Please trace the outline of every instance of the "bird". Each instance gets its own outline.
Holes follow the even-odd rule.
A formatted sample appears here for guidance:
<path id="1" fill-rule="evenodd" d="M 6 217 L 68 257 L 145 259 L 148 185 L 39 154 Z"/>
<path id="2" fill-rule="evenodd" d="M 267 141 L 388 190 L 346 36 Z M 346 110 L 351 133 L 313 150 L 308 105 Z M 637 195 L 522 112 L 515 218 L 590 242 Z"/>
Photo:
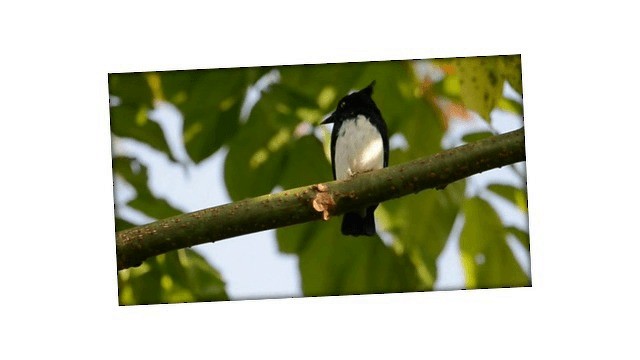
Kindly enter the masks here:
<path id="1" fill-rule="evenodd" d="M 378 107 L 372 98 L 375 80 L 366 87 L 343 97 L 338 103 L 336 108 L 321 124 L 334 124 L 331 135 L 331 160 L 334 180 L 340 180 L 347 179 L 357 174 L 383 168 L 388 166 L 389 152 L 389 146 L 387 126 Z M 342 220 L 341 231 L 343 235 L 356 236 L 372 236 L 376 234 L 374 212 L 379 204 L 373 204 L 363 209 L 345 213 Z"/>

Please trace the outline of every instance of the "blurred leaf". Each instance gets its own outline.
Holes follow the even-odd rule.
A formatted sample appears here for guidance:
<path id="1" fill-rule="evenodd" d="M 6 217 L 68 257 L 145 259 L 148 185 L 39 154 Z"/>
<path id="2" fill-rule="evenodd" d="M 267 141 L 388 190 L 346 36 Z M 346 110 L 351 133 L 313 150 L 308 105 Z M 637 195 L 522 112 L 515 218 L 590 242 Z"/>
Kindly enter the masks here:
<path id="1" fill-rule="evenodd" d="M 317 230 L 317 222 L 312 222 L 308 223 L 304 223 L 285 227 L 276 228 L 276 237 L 279 251 L 288 254 L 295 254 L 301 252 L 307 243 L 309 238 L 313 237 L 314 232 Z"/>
<path id="2" fill-rule="evenodd" d="M 121 177 L 126 181 L 133 186 L 136 191 L 137 196 L 126 204 L 131 207 L 142 212 L 151 217 L 157 219 L 161 219 L 181 214 L 183 211 L 177 209 L 171 205 L 168 201 L 156 197 L 151 191 L 148 186 L 148 174 L 147 167 L 142 164 L 133 158 L 125 157 L 117 157 L 113 158 L 113 172 Z"/>
<path id="3" fill-rule="evenodd" d="M 420 272 L 420 278 L 424 285 L 430 289 L 437 278 L 437 271 L 436 262 L 446 243 L 459 210 L 464 193 L 465 181 L 449 184 L 445 190 L 427 190 L 418 194 L 385 202 L 380 206 L 389 218 L 381 218 L 382 228 L 393 235 L 395 241 L 399 242 L 404 250 L 411 258 L 413 263 Z"/>
<path id="4" fill-rule="evenodd" d="M 172 154 L 167 142 L 163 131 L 159 124 L 147 118 L 147 107 L 137 107 L 126 105 L 110 107 L 111 129 L 112 133 L 121 137 L 131 138 L 146 144 L 157 150 L 161 151 L 169 157 L 172 161 L 176 161 Z"/>
<path id="5" fill-rule="evenodd" d="M 530 243 L 529 236 L 528 232 L 526 232 L 522 230 L 512 226 L 508 227 L 506 227 L 506 229 L 510 234 L 514 235 L 516 239 L 520 242 L 525 249 L 529 250 L 530 248 Z"/>
<path id="6" fill-rule="evenodd" d="M 239 121 L 241 102 L 236 102 L 230 108 L 223 111 L 218 111 L 212 110 L 207 113 L 193 113 L 189 114 L 189 125 L 185 129 L 183 136 L 187 151 L 191 159 L 196 163 L 202 162 L 218 150 L 223 145 L 229 142 L 232 137 L 236 134 L 240 126 Z"/>
<path id="7" fill-rule="evenodd" d="M 489 203 L 479 197 L 467 198 L 462 207 L 465 218 L 465 224 L 462 231 L 460 241 L 460 246 L 461 250 L 475 255 L 480 253 L 487 248 L 488 243 L 496 239 L 503 240 L 505 233 L 502 222 Z"/>
<path id="8" fill-rule="evenodd" d="M 201 70 L 187 70 L 185 71 L 168 71 L 155 73 L 160 77 L 160 86 L 164 100 L 170 102 L 179 108 L 183 104 L 189 99 L 194 86 L 198 81 L 199 76 L 203 73 Z"/>
<path id="9" fill-rule="evenodd" d="M 301 89 L 294 88 L 286 84 L 287 83 L 281 84 L 272 84 L 268 90 L 269 94 L 277 108 L 280 109 L 284 106 L 288 108 L 290 112 L 295 112 L 290 107 L 294 105 L 297 107 L 316 108 L 318 105 L 315 98 L 310 97 L 301 91 Z"/>
<path id="10" fill-rule="evenodd" d="M 478 57 L 460 58 L 456 59 L 455 63 L 460 77 L 461 97 L 466 107 L 471 110 L 476 111 L 485 121 L 490 122 L 490 112 L 495 106 L 497 102 L 502 96 L 504 80 L 503 74 L 501 70 L 499 57 Z"/>
<path id="11" fill-rule="evenodd" d="M 431 90 L 438 95 L 443 96 L 455 102 L 462 102 L 461 96 L 461 92 L 460 77 L 457 75 L 446 75 L 441 80 L 432 84 Z"/>
<path id="12" fill-rule="evenodd" d="M 516 91 L 522 96 L 523 92 L 522 81 L 522 76 L 521 55 L 511 55 L 509 56 L 499 56 L 501 71 L 504 75 L 505 79 L 508 81 L 512 88 Z"/>
<path id="13" fill-rule="evenodd" d="M 488 186 L 488 190 L 489 190 L 507 200 L 514 204 L 517 207 L 524 212 L 528 211 L 527 201 L 527 197 L 526 192 L 522 189 L 510 185 L 498 184 L 492 184 Z"/>
<path id="14" fill-rule="evenodd" d="M 498 102 L 496 106 L 500 109 L 509 112 L 522 116 L 523 114 L 523 105 L 520 103 L 514 100 L 503 97 L 498 101 Z"/>
<path id="15" fill-rule="evenodd" d="M 230 198 L 235 201 L 268 193 L 276 186 L 280 178 L 280 173 L 284 164 L 288 142 L 292 135 L 292 121 L 274 111 L 266 99 L 259 101 L 252 111 L 248 121 L 239 133 L 229 144 L 229 151 L 225 160 L 225 181 Z"/>
<path id="16" fill-rule="evenodd" d="M 188 73 L 179 71 L 162 73 L 161 78 L 163 90 L 168 98 L 174 101 L 184 118 L 183 137 L 187 153 L 195 163 L 199 163 L 214 153 L 224 144 L 235 135 L 239 126 L 240 118 L 240 110 L 249 84 L 248 73 L 253 72 L 249 69 L 236 68 L 238 69 L 220 69 L 192 71 Z"/>
<path id="17" fill-rule="evenodd" d="M 476 141 L 493 136 L 493 133 L 492 133 L 488 131 L 480 131 L 482 132 L 471 133 L 464 135 L 462 138 L 463 141 L 468 143 Z"/>
<path id="18" fill-rule="evenodd" d="M 120 100 L 121 105 L 129 105 L 135 108 L 143 107 L 148 109 L 153 107 L 153 96 L 144 73 L 122 73 L 118 74 L 108 74 L 109 94 L 117 96 Z"/>
<path id="19" fill-rule="evenodd" d="M 322 145 L 318 139 L 311 135 L 307 135 L 291 143 L 288 149 L 287 154 L 286 165 L 281 173 L 281 177 L 279 183 L 284 189 L 288 189 L 333 180 L 331 166 L 324 154 Z"/>
<path id="20" fill-rule="evenodd" d="M 183 117 L 183 139 L 187 153 L 195 163 L 199 163 L 214 153 L 234 136 L 240 125 L 240 112 L 248 87 L 256 81 L 268 69 L 264 68 L 233 68 L 228 69 L 193 70 L 183 71 L 171 71 L 155 73 L 158 77 L 161 91 L 165 100 L 174 104 L 180 111 Z"/>
<path id="21" fill-rule="evenodd" d="M 298 252 L 303 292 L 305 296 L 316 296 L 381 293 L 413 291 L 423 290 L 418 283 L 413 266 L 406 256 L 399 256 L 391 249 L 385 246 L 378 237 L 345 237 L 340 232 L 341 217 L 324 222 L 315 222 L 303 224 L 294 231 L 288 231 L 291 227 L 277 230 L 280 247 Z M 294 237 L 294 233 L 301 237 Z"/>
<path id="22" fill-rule="evenodd" d="M 134 209 L 138 210 L 151 217 L 157 219 L 163 219 L 182 214 L 184 212 L 174 207 L 166 200 L 157 198 L 149 193 L 140 193 L 137 197 L 128 202 L 127 205 Z"/>
<path id="23" fill-rule="evenodd" d="M 228 300 L 224 284 L 219 273 L 200 255 L 191 249 L 182 249 L 154 257 L 145 261 L 141 266 L 124 270 L 118 271 L 119 299 L 121 305 L 144 304 L 173 303 L 204 301 Z"/>
<path id="24" fill-rule="evenodd" d="M 482 288 L 528 286 L 531 282 L 515 259 L 506 241 L 506 231 L 497 214 L 490 204 L 478 197 L 474 197 L 466 200 L 463 205 L 463 210 L 465 218 L 465 223 L 460 236 L 460 244 L 461 258 L 465 274 L 467 288 Z"/>
<path id="25" fill-rule="evenodd" d="M 119 175 L 136 189 L 147 187 L 148 176 L 146 167 L 140 163 L 137 159 L 131 157 L 121 156 L 117 156 L 112 159 L 113 173 Z"/>
<path id="26" fill-rule="evenodd" d="M 314 99 L 316 106 L 321 106 L 317 100 L 319 96 L 325 88 L 330 88 L 332 93 L 337 94 L 337 98 L 333 102 L 332 106 L 335 106 L 340 98 L 345 95 L 351 90 L 356 90 L 357 81 L 363 69 L 362 64 L 356 63 L 344 63 L 340 64 L 326 64 L 304 65 L 282 66 L 277 68 L 281 75 L 281 79 L 280 83 L 288 89 L 294 89 L 307 99 Z M 370 81 L 361 86 L 366 87 Z"/>

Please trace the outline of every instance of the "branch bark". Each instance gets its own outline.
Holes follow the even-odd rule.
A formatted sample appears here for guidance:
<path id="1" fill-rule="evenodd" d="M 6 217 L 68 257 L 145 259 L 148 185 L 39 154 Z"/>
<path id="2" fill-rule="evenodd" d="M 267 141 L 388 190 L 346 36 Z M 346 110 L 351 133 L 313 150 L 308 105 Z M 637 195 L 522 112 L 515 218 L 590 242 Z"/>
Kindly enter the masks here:
<path id="1" fill-rule="evenodd" d="M 178 249 L 269 229 L 317 220 L 324 220 L 367 205 L 404 196 L 431 188 L 443 188 L 450 183 L 478 173 L 525 160 L 524 128 L 488 138 L 406 163 L 358 175 L 346 180 L 323 183 L 301 187 L 176 216 L 122 231 L 116 233 L 117 270 L 140 265 L 146 258 Z"/>

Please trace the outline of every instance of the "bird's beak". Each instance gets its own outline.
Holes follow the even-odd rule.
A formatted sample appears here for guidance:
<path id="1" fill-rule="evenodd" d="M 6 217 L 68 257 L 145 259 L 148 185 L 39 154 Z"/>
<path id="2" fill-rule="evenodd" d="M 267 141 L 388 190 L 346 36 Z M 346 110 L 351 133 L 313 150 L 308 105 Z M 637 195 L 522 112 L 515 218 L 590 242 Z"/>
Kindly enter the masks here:
<path id="1" fill-rule="evenodd" d="M 323 120 L 320 124 L 325 124 L 334 123 L 335 119 L 334 115 L 332 113 L 330 116 Z"/>

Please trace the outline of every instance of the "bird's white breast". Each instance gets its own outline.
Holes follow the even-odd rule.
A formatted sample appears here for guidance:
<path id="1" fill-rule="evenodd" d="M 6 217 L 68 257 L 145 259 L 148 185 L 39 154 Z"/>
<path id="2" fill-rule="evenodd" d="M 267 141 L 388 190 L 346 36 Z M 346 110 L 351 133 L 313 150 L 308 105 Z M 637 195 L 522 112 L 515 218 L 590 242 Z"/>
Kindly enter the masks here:
<path id="1" fill-rule="evenodd" d="M 378 130 L 362 115 L 358 115 L 356 118 L 344 121 L 339 131 L 335 147 L 335 162 L 336 178 L 339 180 L 347 178 L 355 174 L 382 168 L 383 166 L 383 143 L 382 138 Z"/>

